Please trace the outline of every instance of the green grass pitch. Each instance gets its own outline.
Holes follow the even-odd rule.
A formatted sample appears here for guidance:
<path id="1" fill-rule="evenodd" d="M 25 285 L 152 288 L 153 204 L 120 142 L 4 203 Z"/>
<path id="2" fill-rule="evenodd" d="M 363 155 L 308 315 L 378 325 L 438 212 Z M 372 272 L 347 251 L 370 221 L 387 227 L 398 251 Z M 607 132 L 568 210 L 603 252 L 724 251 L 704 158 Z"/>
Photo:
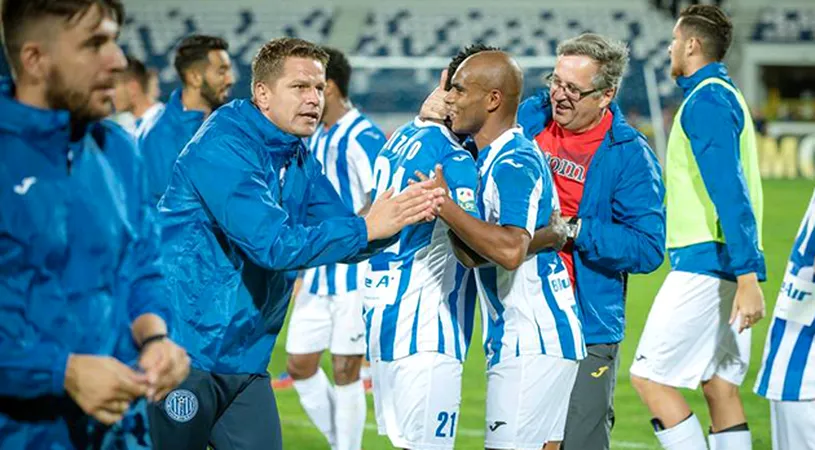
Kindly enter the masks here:
<path id="1" fill-rule="evenodd" d="M 616 392 L 616 424 L 612 434 L 612 449 L 655 449 L 659 447 L 649 424 L 650 414 L 640 402 L 628 379 L 628 373 L 637 343 L 652 301 L 667 272 L 667 263 L 656 272 L 649 275 L 631 276 L 627 301 L 627 322 L 626 337 L 621 347 L 621 361 Z M 764 242 L 769 281 L 763 285 L 768 315 L 771 313 L 794 237 L 812 191 L 812 182 L 804 180 L 764 181 Z M 483 449 L 485 393 L 485 365 L 483 351 L 480 345 L 480 325 L 476 324 L 472 347 L 465 365 L 463 381 L 461 411 L 455 448 L 468 449 Z M 771 446 L 768 402 L 751 392 L 759 367 L 769 320 L 765 318 L 754 330 L 750 371 L 742 388 L 742 393 L 754 441 L 754 450 L 769 450 Z M 301 407 L 294 389 L 276 393 L 283 431 L 284 448 L 294 450 L 329 449 L 327 443 L 319 432 L 311 425 Z M 387 438 L 376 435 L 372 398 L 368 395 L 368 423 L 362 447 L 366 450 L 392 449 Z M 286 328 L 284 328 L 277 343 L 269 369 L 275 376 L 285 370 L 285 344 Z M 710 424 L 701 391 L 685 391 L 686 397 L 705 428 Z"/>

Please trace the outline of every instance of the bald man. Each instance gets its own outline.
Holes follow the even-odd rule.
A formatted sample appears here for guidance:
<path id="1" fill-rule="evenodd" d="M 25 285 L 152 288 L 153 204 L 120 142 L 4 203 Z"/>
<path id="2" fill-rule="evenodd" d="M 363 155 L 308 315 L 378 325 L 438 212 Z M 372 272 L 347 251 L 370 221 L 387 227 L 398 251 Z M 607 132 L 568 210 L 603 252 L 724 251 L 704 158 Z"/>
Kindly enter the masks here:
<path id="1" fill-rule="evenodd" d="M 480 178 L 476 204 L 482 219 L 474 217 L 454 202 L 447 201 L 441 206 L 439 217 L 449 225 L 456 254 L 465 266 L 475 267 L 484 325 L 488 372 L 485 447 L 489 449 L 558 449 L 563 436 L 569 399 L 578 369 L 578 361 L 584 358 L 586 352 L 569 276 L 556 250 L 551 248 L 537 249 L 530 245 L 536 229 L 547 226 L 551 215 L 559 206 L 550 172 L 535 144 L 526 138 L 515 122 L 523 84 L 522 71 L 511 57 L 500 51 L 480 52 L 465 60 L 453 76 L 451 89 L 445 97 L 454 133 L 470 135 L 478 149 L 477 166 Z M 437 184 L 446 188 L 443 172 L 436 168 Z"/>

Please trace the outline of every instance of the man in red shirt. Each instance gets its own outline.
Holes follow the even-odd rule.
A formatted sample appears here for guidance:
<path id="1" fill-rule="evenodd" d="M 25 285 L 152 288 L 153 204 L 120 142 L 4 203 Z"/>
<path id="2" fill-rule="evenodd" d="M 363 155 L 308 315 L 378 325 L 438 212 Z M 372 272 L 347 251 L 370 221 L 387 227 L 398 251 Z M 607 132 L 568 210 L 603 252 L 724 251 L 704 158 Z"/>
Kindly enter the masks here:
<path id="1" fill-rule="evenodd" d="M 554 72 L 547 77 L 548 89 L 525 100 L 519 109 L 518 121 L 527 135 L 533 137 L 548 160 L 559 197 L 562 215 L 571 225 L 570 238 L 560 254 L 569 272 L 578 302 L 588 355 L 581 363 L 571 398 L 562 449 L 610 449 L 610 434 L 614 421 L 613 396 L 616 379 L 618 347 L 624 332 L 624 307 L 627 273 L 649 273 L 658 267 L 663 258 L 664 244 L 664 189 L 658 162 L 641 134 L 625 122 L 622 112 L 613 101 L 617 93 L 628 62 L 628 50 L 624 44 L 595 34 L 584 34 L 559 44 Z"/>

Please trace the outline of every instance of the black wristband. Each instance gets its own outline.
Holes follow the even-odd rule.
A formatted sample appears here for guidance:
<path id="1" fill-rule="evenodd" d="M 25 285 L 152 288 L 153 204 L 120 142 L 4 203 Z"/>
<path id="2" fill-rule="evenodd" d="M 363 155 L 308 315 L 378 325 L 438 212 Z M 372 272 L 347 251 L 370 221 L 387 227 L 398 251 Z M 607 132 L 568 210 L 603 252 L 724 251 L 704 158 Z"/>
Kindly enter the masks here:
<path id="1" fill-rule="evenodd" d="M 153 335 L 148 337 L 142 341 L 140 348 L 140 350 L 142 350 L 149 344 L 153 342 L 159 341 L 164 339 L 167 338 L 167 334 L 156 334 L 158 335 Z"/>

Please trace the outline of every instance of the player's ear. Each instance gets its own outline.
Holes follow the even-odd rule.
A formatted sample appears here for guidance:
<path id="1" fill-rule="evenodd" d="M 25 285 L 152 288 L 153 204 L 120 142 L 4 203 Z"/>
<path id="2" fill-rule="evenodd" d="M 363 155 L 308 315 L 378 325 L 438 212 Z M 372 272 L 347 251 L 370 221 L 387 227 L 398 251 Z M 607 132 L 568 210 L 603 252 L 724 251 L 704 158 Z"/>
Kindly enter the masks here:
<path id="1" fill-rule="evenodd" d="M 189 70 L 186 75 L 187 83 L 189 85 L 196 88 L 200 88 L 202 86 L 204 78 L 204 72 L 201 70 L 193 69 Z"/>
<path id="2" fill-rule="evenodd" d="M 334 81 L 330 79 L 326 81 L 324 96 L 327 99 L 336 95 L 339 93 L 339 89 Z"/>
<path id="3" fill-rule="evenodd" d="M 487 110 L 491 113 L 498 109 L 501 105 L 503 100 L 503 95 L 500 91 L 496 89 L 492 89 L 487 95 Z"/>
<path id="4" fill-rule="evenodd" d="M 617 90 L 613 88 L 611 89 L 607 89 L 602 92 L 601 100 L 599 104 L 599 108 L 604 108 L 608 107 L 613 100 L 614 96 Z"/>
<path id="5" fill-rule="evenodd" d="M 23 44 L 19 52 L 20 66 L 23 68 L 22 72 L 37 79 L 43 79 L 48 76 L 50 60 L 49 56 L 45 53 L 42 45 L 37 41 L 29 40 Z"/>
<path id="6" fill-rule="evenodd" d="M 264 112 L 268 111 L 270 104 L 271 98 L 270 100 L 271 94 L 269 89 L 264 82 L 258 81 L 254 83 L 252 90 L 252 95 L 254 102 L 259 109 Z"/>

